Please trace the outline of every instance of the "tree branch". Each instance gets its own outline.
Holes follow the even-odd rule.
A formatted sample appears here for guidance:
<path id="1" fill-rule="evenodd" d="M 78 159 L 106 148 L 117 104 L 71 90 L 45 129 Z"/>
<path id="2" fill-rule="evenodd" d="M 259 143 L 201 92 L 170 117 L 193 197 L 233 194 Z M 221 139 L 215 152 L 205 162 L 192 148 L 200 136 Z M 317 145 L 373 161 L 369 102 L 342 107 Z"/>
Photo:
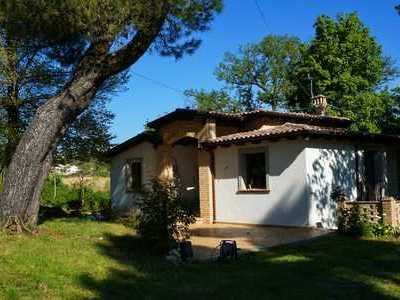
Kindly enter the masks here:
<path id="1" fill-rule="evenodd" d="M 161 31 L 168 14 L 168 8 L 167 1 L 165 1 L 162 6 L 157 17 L 156 12 L 151 18 L 151 24 L 149 28 L 140 29 L 128 44 L 123 47 L 117 51 L 113 53 L 108 55 L 105 60 L 105 75 L 107 76 L 114 75 L 128 68 L 138 60 L 148 49 L 157 37 Z"/>

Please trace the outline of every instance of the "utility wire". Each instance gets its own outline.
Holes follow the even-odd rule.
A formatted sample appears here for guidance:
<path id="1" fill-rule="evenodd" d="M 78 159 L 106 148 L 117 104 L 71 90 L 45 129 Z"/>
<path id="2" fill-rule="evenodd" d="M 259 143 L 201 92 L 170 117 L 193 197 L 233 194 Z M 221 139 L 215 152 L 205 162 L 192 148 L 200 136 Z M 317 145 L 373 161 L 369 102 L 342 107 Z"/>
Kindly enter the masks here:
<path id="1" fill-rule="evenodd" d="M 185 92 L 184 91 L 180 89 L 167 84 L 157 80 L 151 78 L 145 75 L 132 71 L 131 72 L 131 73 L 141 78 L 153 83 L 153 84 L 158 85 L 165 88 L 173 91 L 177 93 L 185 96 Z"/>
<path id="2" fill-rule="evenodd" d="M 258 2 L 258 0 L 254 0 L 255 5 L 264 24 L 268 33 L 269 29 L 267 28 L 269 27 L 268 24 L 267 20 L 263 11 Z"/>

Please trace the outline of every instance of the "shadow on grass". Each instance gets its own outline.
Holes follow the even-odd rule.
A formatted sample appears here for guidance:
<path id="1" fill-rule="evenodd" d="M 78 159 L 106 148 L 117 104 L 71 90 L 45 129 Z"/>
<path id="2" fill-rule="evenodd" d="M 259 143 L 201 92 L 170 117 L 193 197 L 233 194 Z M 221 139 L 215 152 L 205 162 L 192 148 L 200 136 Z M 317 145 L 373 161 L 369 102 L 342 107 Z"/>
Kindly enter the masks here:
<path id="1" fill-rule="evenodd" d="M 273 248 L 265 252 L 241 256 L 240 261 L 227 263 L 213 262 L 194 263 L 183 265 L 173 265 L 160 258 L 151 255 L 143 241 L 132 235 L 123 236 L 109 235 L 106 243 L 98 244 L 99 250 L 106 256 L 120 263 L 121 268 L 109 270 L 108 277 L 100 281 L 88 275 L 82 275 L 79 282 L 82 286 L 95 292 L 98 299 L 160 299 L 187 298 L 194 299 L 215 298 L 242 299 L 328 299 L 400 299 L 400 257 L 399 244 L 394 242 L 359 240 L 336 236 L 325 237 L 303 244 Z"/>

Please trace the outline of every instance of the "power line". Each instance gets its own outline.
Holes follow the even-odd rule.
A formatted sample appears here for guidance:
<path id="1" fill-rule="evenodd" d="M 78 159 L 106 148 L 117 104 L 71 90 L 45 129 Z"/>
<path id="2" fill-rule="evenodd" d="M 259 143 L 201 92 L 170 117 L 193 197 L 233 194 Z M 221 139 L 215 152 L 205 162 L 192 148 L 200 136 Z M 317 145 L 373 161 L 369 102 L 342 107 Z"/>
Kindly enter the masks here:
<path id="1" fill-rule="evenodd" d="M 157 80 L 151 78 L 145 75 L 132 71 L 131 72 L 131 73 L 148 81 L 160 86 L 171 90 L 181 95 L 182 95 L 186 96 L 184 91 L 180 89 L 167 84 Z"/>
<path id="2" fill-rule="evenodd" d="M 268 33 L 268 26 L 269 28 L 267 20 L 263 12 L 263 11 L 258 2 L 258 0 L 254 0 L 255 5 L 259 13 L 263 23 L 264 23 L 265 26 Z"/>

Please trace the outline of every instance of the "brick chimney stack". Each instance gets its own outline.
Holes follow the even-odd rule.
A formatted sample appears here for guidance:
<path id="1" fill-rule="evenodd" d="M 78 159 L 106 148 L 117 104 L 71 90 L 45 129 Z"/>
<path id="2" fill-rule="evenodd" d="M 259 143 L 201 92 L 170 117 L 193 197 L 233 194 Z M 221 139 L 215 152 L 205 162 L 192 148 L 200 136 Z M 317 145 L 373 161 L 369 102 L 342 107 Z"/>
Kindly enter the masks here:
<path id="1" fill-rule="evenodd" d="M 312 98 L 312 103 L 315 110 L 315 114 L 318 115 L 326 115 L 326 109 L 328 105 L 327 98 L 323 95 L 318 95 Z"/>

